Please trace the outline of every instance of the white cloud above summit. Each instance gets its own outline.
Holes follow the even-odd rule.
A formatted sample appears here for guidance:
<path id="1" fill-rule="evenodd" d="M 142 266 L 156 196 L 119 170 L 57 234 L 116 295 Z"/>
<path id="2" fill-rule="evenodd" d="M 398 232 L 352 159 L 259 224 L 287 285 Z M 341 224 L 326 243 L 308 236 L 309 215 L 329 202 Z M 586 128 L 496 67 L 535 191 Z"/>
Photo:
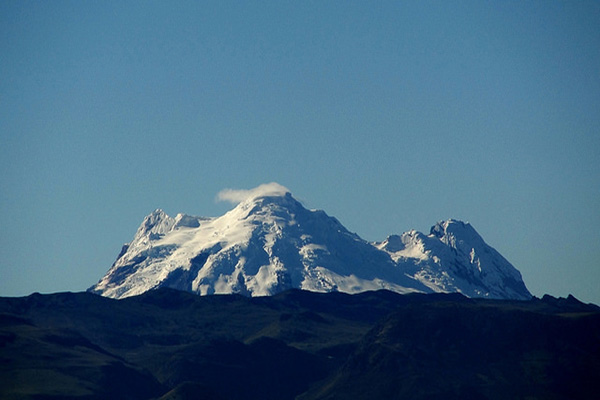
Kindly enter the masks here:
<path id="1" fill-rule="evenodd" d="M 281 196 L 291 191 L 283 186 L 275 182 L 263 184 L 251 189 L 233 189 L 227 188 L 220 191 L 216 196 L 216 201 L 222 202 L 223 201 L 228 202 L 234 205 L 238 204 L 246 200 L 266 196 Z"/>

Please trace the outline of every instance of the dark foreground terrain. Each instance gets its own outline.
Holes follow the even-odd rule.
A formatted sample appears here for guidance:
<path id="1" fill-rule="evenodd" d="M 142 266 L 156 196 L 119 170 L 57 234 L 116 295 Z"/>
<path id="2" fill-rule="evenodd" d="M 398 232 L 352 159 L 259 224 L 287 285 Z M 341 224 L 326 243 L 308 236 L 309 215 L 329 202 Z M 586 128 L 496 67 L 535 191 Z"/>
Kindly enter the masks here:
<path id="1" fill-rule="evenodd" d="M 321 294 L 293 290 L 272 297 L 248 298 L 235 295 L 200 297 L 192 294 L 165 289 L 122 300 L 114 300 L 87 293 L 37 294 L 22 298 L 0 298 L 0 399 L 302 399 L 596 399 L 600 390 L 600 311 L 596 306 L 582 304 L 573 298 L 557 299 L 549 296 L 529 301 L 496 301 L 468 299 L 460 295 L 400 295 L 385 291 L 349 295 L 337 293 Z"/>

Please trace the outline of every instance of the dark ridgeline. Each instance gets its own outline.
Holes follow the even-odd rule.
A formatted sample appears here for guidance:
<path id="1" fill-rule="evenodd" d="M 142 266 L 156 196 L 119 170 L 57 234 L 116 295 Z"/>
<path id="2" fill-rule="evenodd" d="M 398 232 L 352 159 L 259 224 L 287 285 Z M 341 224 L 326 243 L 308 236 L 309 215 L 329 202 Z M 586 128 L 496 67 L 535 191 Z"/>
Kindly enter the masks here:
<path id="1" fill-rule="evenodd" d="M 339 293 L 322 294 L 292 290 L 270 297 L 249 298 L 237 295 L 198 296 L 166 288 L 119 301 L 87 293 L 68 293 L 0 299 L 0 399 L 299 399 L 303 400 L 334 399 L 590 399 L 600 393 L 600 308 L 582 303 L 571 297 L 564 299 L 548 297 L 523 301 L 469 299 L 458 294 L 403 295 L 382 291 L 350 295 Z"/>

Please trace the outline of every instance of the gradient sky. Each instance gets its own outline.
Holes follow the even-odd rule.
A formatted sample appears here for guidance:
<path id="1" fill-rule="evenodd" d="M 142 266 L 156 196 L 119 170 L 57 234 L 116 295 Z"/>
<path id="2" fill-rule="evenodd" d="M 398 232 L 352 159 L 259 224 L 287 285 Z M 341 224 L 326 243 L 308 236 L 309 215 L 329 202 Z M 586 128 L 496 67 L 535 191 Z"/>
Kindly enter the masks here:
<path id="1" fill-rule="evenodd" d="M 35 2 L 5 0 L 0 7 L 0 296 L 22 296 L 34 292 L 83 291 L 101 278 L 147 214 L 160 207 L 170 214 L 220 215 L 232 206 L 214 199 L 223 188 L 248 189 L 273 180 L 289 188 L 307 207 L 323 209 L 366 240 L 382 240 L 389 234 L 415 229 L 426 232 L 436 221 L 451 218 L 466 220 L 520 271 L 533 295 L 574 296 L 600 305 L 600 3 L 596 1 L 399 1 L 197 2 L 109 1 Z"/>

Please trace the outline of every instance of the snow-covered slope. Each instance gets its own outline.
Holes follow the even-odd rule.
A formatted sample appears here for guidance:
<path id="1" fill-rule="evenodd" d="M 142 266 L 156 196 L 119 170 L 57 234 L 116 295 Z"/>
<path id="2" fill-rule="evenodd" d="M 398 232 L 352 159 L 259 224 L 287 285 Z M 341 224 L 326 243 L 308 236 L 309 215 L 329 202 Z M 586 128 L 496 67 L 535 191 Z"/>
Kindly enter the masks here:
<path id="1" fill-rule="evenodd" d="M 529 299 L 531 295 L 526 288 L 520 273 L 501 255 L 493 248 L 486 243 L 470 224 L 452 219 L 435 224 L 428 235 L 413 230 L 400 235 L 389 236 L 384 242 L 376 243 L 376 247 L 388 253 L 395 262 L 412 277 L 436 292 L 459 292 L 470 297 L 480 297 L 522 299 Z"/>
<path id="2" fill-rule="evenodd" d="M 124 246 L 116 261 L 105 276 L 89 290 L 108 297 L 121 298 L 139 294 L 158 287 L 169 287 L 201 294 L 238 293 L 250 296 L 270 295 L 292 288 L 323 292 L 336 291 L 351 293 L 385 288 L 399 293 L 420 292 L 461 292 L 469 296 L 500 298 L 530 298 L 517 270 L 483 241 L 470 225 L 451 220 L 436 225 L 429 236 L 412 231 L 399 236 L 391 236 L 382 243 L 371 244 L 345 229 L 338 220 L 319 210 L 308 210 L 295 200 L 285 187 L 275 184 L 268 184 L 250 191 L 225 193 L 224 197 L 238 201 L 245 197 L 236 207 L 221 217 L 207 218 L 178 214 L 174 219 L 158 209 L 146 217 L 130 243 Z"/>

